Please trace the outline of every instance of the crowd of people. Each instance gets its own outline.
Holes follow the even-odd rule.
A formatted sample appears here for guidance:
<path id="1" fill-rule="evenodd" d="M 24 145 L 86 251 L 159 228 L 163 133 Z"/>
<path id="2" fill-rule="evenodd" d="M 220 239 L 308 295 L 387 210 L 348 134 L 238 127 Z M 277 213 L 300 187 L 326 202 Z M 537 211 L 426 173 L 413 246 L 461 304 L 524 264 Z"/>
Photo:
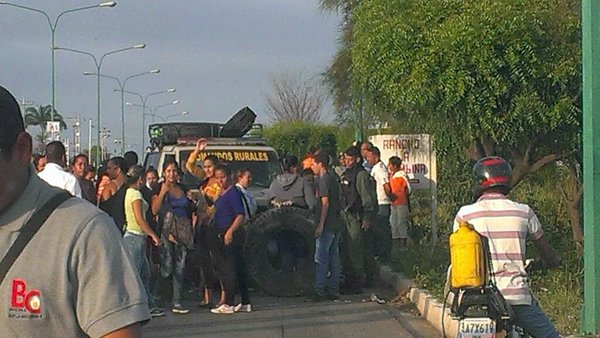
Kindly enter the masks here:
<path id="1" fill-rule="evenodd" d="M 202 288 L 201 305 L 217 315 L 252 311 L 244 253 L 244 223 L 256 216 L 257 204 L 249 189 L 253 173 L 244 169 L 232 174 L 227 164 L 213 156 L 207 156 L 200 167 L 196 166 L 197 157 L 207 145 L 204 139 L 198 141 L 184 167 L 199 180 L 198 188 L 189 190 L 181 184 L 182 170 L 174 160 L 163 164 L 161 178 L 155 168 L 142 168 L 133 152 L 109 159 L 96 173 L 85 154 L 76 155 L 68 164 L 64 145 L 57 141 L 47 143 L 44 156 L 32 156 L 32 137 L 26 132 L 18 103 L 6 89 L 0 87 L 0 169 L 5 178 L 0 181 L 0 251 L 6 253 L 0 264 L 0 292 L 10 296 L 10 307 L 0 307 L 0 324 L 9 336 L 49 335 L 58 336 L 68 332 L 81 336 L 139 337 L 141 325 L 152 317 L 164 315 L 161 287 L 172 281 L 172 313 L 183 314 L 190 312 L 181 302 L 185 282 Z M 294 155 L 283 158 L 284 172 L 273 180 L 267 195 L 275 208 L 298 207 L 314 211 L 315 269 L 312 298 L 317 301 L 338 298 L 340 293 L 358 293 L 375 282 L 376 259 L 384 260 L 407 247 L 410 206 L 410 184 L 399 157 L 391 157 L 386 165 L 382 162 L 380 150 L 368 142 L 350 147 L 339 156 L 342 167 L 332 168 L 330 156 L 324 150 L 316 150 L 300 161 Z M 498 288 L 515 312 L 515 322 L 535 336 L 558 336 L 558 332 L 529 291 L 524 264 L 526 235 L 532 236 L 545 264 L 551 267 L 560 265 L 560 260 L 544 237 L 540 222 L 530 207 L 509 200 L 511 169 L 506 161 L 497 157 L 486 157 L 476 163 L 473 170 L 475 203 L 460 208 L 455 221 L 467 221 L 488 238 L 492 246 L 491 269 L 498 280 Z M 279 241 L 282 270 L 294 269 L 295 248 Z M 31 325 L 31 320 L 40 320 L 36 326 Z M 214 302 L 213 297 L 216 289 L 220 290 Z"/>
<path id="2" fill-rule="evenodd" d="M 354 294 L 361 293 L 363 287 L 372 287 L 376 279 L 376 260 L 390 260 L 393 246 L 398 254 L 406 248 L 410 188 L 408 177 L 402 170 L 402 160 L 394 155 L 387 166 L 382 162 L 379 149 L 367 141 L 358 146 L 352 146 L 340 155 L 340 167 L 332 168 L 332 158 L 325 151 L 318 149 L 309 154 L 300 162 L 296 156 L 285 156 L 282 161 L 284 172 L 273 181 L 269 190 L 268 197 L 276 208 L 290 206 L 313 210 L 315 223 L 315 253 L 314 257 L 315 269 L 314 291 L 312 295 L 313 300 L 338 299 L 339 293 Z M 282 271 L 288 271 L 294 268 L 297 251 L 296 243 L 288 238 L 278 239 Z M 390 203 L 396 209 L 394 215 L 390 213 Z M 340 282 L 342 271 L 345 278 Z"/>
<path id="3" fill-rule="evenodd" d="M 206 146 L 206 140 L 200 139 L 184 165 L 185 169 L 196 177 L 199 183 L 197 189 L 191 189 L 181 184 L 182 169 L 174 160 L 163 163 L 161 178 L 154 167 L 146 169 L 139 165 L 137 154 L 131 151 L 107 160 L 96 174 L 85 154 L 75 155 L 68 166 L 64 144 L 58 141 L 47 143 L 44 156 L 33 156 L 32 163 L 40 178 L 55 187 L 63 189 L 96 205 L 110 216 L 123 237 L 123 243 L 144 286 L 152 316 L 164 316 L 163 285 L 172 284 L 171 307 L 172 313 L 183 314 L 190 312 L 181 301 L 185 289 L 201 289 L 201 306 L 218 315 L 252 311 L 248 287 L 249 277 L 245 261 L 243 225 L 257 214 L 257 202 L 248 188 L 252 181 L 252 172 L 246 168 L 232 174 L 227 163 L 212 155 L 204 157 L 201 166 L 197 166 L 196 159 Z M 282 158 L 283 173 L 274 178 L 267 195 L 273 207 L 295 207 L 312 210 L 315 216 L 315 275 L 313 300 L 337 299 L 340 293 L 361 293 L 363 287 L 371 287 L 375 280 L 375 259 L 388 260 L 392 245 L 406 247 L 410 186 L 408 178 L 401 170 L 401 159 L 393 156 L 387 165 L 382 162 L 378 148 L 367 142 L 360 147 L 349 147 L 340 157 L 343 168 L 339 175 L 332 167 L 332 159 L 325 151 L 317 150 L 305 156 L 303 162 L 291 154 Z M 295 269 L 298 247 L 293 238 L 282 236 L 277 242 L 281 270 L 287 273 Z M 172 232 L 172 227 L 190 227 L 193 232 L 186 241 L 184 234 Z M 341 286 L 342 262 L 345 278 Z M 219 289 L 218 297 L 213 301 L 214 291 Z M 238 293 L 241 301 L 234 302 Z"/>
<path id="4" fill-rule="evenodd" d="M 100 168 L 97 176 L 89 165 L 87 155 L 79 154 L 74 157 L 70 166 L 66 166 L 66 149 L 60 141 L 47 143 L 44 156 L 33 156 L 33 165 L 39 177 L 50 185 L 67 191 L 74 196 L 82 198 L 97 206 L 109 215 L 123 237 L 123 243 L 141 280 L 147 296 L 151 316 L 162 316 L 165 312 L 160 292 L 167 279 L 172 283 L 172 313 L 185 314 L 190 311 L 181 303 L 185 283 L 196 285 L 199 280 L 192 280 L 194 275 L 202 282 L 203 294 L 202 306 L 210 307 L 213 313 L 251 312 L 251 307 L 247 283 L 247 276 L 242 249 L 241 225 L 257 212 L 256 200 L 247 189 L 252 179 L 252 174 L 247 170 L 238 171 L 234 179 L 227 166 L 214 156 L 208 156 L 203 162 L 202 170 L 192 171 L 201 182 L 197 190 L 189 190 L 180 183 L 182 172 L 177 163 L 173 161 L 164 163 L 160 179 L 156 168 L 145 169 L 139 165 L 137 156 L 133 151 L 110 159 Z M 191 245 L 170 231 L 165 231 L 165 225 L 168 221 L 179 223 L 187 221 L 193 230 Z M 196 150 L 190 157 L 194 158 L 206 145 L 205 140 L 199 140 Z M 213 287 L 221 289 L 218 301 L 212 302 Z M 234 304 L 235 291 L 239 288 L 242 303 Z M 153 266 L 158 266 L 156 273 L 152 274 Z"/>

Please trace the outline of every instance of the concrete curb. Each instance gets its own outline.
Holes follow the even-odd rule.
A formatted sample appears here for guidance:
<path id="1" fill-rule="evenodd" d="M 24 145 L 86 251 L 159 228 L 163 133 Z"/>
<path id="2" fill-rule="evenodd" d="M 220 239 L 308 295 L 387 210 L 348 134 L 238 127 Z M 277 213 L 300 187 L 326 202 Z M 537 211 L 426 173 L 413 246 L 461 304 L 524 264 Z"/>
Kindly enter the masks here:
<path id="1" fill-rule="evenodd" d="M 407 294 L 411 302 L 414 303 L 421 314 L 429 323 L 441 333 L 443 332 L 442 327 L 442 315 L 443 303 L 434 298 L 427 290 L 417 288 L 413 281 L 401 273 L 392 271 L 391 267 L 384 265 L 380 265 L 379 272 L 380 279 L 401 295 Z M 447 337 L 457 337 L 458 322 L 454 320 L 450 317 L 450 312 L 449 305 L 446 305 L 444 312 L 444 321 L 445 333 Z"/>

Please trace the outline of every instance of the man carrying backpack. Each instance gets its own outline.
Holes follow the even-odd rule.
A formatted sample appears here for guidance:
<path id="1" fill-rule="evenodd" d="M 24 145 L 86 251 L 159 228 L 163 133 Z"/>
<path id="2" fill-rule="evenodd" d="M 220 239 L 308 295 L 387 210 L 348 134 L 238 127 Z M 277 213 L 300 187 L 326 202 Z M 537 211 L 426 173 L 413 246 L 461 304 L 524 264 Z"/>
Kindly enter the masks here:
<path id="1" fill-rule="evenodd" d="M 72 198 L 62 190 L 52 187 L 38 177 L 30 163 L 32 148 L 32 138 L 25 130 L 18 103 L 6 89 L 0 88 L 0 171 L 3 175 L 0 185 L 0 261 L 0 318 L 1 336 L 9 337 L 141 337 L 141 322 L 150 320 L 146 292 L 123 246 L 120 234 L 110 218 L 91 204 L 79 198 Z"/>
<path id="2" fill-rule="evenodd" d="M 346 168 L 340 179 L 342 200 L 342 215 L 346 225 L 346 230 L 343 235 L 343 248 L 344 264 L 345 282 L 340 291 L 344 293 L 361 293 L 363 285 L 372 285 L 377 273 L 373 250 L 373 239 L 371 226 L 377 213 L 377 199 L 374 180 L 363 167 L 359 148 L 351 147 L 344 152 L 343 163 Z"/>
<path id="3" fill-rule="evenodd" d="M 460 222 L 469 222 L 477 232 L 488 239 L 491 262 L 491 275 L 502 295 L 514 311 L 515 323 L 521 327 L 533 337 L 559 337 L 557 330 L 542 310 L 537 301 L 532 295 L 529 288 L 524 264 L 526 244 L 526 237 L 532 238 L 540 254 L 545 267 L 550 268 L 559 266 L 561 262 L 551 246 L 545 239 L 541 224 L 533 210 L 527 205 L 511 201 L 507 196 L 511 189 L 512 170 L 509 164 L 503 159 L 499 157 L 485 157 L 477 162 L 473 167 L 474 190 L 474 197 L 476 201 L 472 204 L 464 206 L 459 210 L 454 223 L 454 231 L 458 230 Z"/>

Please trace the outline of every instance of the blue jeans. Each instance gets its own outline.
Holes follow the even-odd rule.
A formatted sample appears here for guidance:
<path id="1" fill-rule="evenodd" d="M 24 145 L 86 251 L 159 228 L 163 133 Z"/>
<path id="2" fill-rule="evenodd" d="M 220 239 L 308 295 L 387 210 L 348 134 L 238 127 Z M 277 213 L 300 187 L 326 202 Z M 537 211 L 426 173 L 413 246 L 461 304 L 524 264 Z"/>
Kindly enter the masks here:
<path id="1" fill-rule="evenodd" d="M 182 291 L 184 274 L 184 270 L 187 252 L 186 248 L 183 245 L 170 242 L 164 233 L 161 236 L 161 243 L 159 247 L 160 265 L 160 277 L 156 279 L 155 289 L 156 293 L 160 293 L 162 280 L 172 276 L 173 286 L 173 293 L 172 300 L 173 304 L 180 304 L 182 296 Z"/>
<path id="2" fill-rule="evenodd" d="M 339 242 L 341 234 L 339 231 L 335 232 L 329 231 L 323 231 L 321 237 L 315 240 L 315 254 L 314 258 L 315 264 L 315 280 L 314 287 L 317 292 L 324 291 L 327 283 L 327 276 L 328 272 L 331 272 L 327 289 L 330 295 L 337 295 L 339 292 L 340 266 L 339 251 Z"/>
<path id="3" fill-rule="evenodd" d="M 129 255 L 136 270 L 141 279 L 147 295 L 149 308 L 153 308 L 154 304 L 150 288 L 150 268 L 146 253 L 146 235 L 141 235 L 125 232 L 123 239 L 125 249 Z"/>
<path id="4" fill-rule="evenodd" d="M 536 299 L 533 300 L 531 305 L 513 305 L 510 307 L 514 310 L 516 324 L 523 328 L 527 333 L 533 337 L 552 338 L 556 338 L 560 337 L 559 333 L 539 305 Z"/>

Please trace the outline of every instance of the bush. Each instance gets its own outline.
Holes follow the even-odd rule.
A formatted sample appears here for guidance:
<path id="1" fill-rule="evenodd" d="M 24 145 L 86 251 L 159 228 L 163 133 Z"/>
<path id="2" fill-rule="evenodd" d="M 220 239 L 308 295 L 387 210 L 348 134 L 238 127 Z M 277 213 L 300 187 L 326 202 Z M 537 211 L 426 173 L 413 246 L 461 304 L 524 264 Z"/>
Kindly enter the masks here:
<path id="1" fill-rule="evenodd" d="M 295 155 L 301 157 L 310 152 L 316 149 L 323 149 L 335 159 L 337 151 L 336 127 L 332 126 L 316 124 L 311 124 L 303 122 L 296 122 L 292 123 L 278 123 L 264 129 L 264 138 L 276 149 L 280 156 L 291 155 Z"/>

